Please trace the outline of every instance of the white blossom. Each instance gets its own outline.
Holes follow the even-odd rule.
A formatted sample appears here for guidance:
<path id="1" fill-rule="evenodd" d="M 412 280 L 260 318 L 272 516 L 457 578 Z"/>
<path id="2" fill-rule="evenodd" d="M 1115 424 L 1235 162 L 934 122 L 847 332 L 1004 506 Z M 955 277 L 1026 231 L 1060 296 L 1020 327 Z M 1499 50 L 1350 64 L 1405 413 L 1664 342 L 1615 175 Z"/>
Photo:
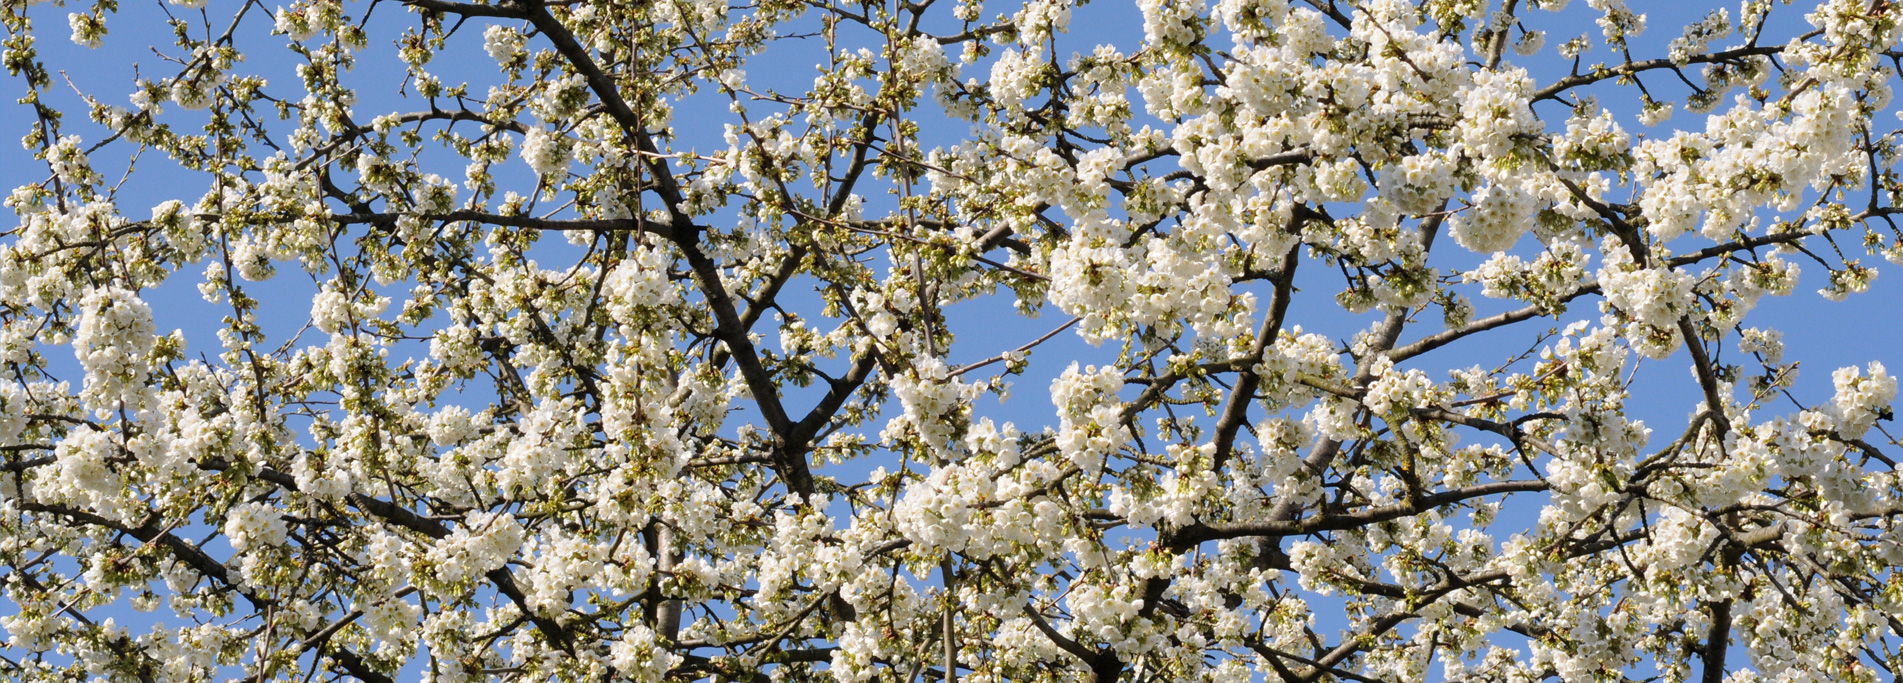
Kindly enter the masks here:
<path id="1" fill-rule="evenodd" d="M 497 62 L 506 64 L 514 60 L 523 50 L 526 44 L 526 38 L 518 31 L 512 28 L 500 25 L 490 25 L 483 32 L 484 50 Z"/>
<path id="2" fill-rule="evenodd" d="M 80 303 L 81 315 L 72 342 L 75 356 L 85 372 L 85 390 L 81 393 L 87 404 L 96 411 L 105 412 L 123 407 L 136 410 L 145 404 L 150 391 L 146 376 L 152 371 L 151 357 L 156 341 L 156 331 L 151 307 L 135 293 L 126 289 L 109 286 L 88 291 Z"/>
<path id="3" fill-rule="evenodd" d="M 269 503 L 257 502 L 240 504 L 227 511 L 222 531 L 234 548 L 241 551 L 256 547 L 273 547 L 285 545 L 287 526 L 277 509 Z"/>
<path id="4" fill-rule="evenodd" d="M 555 176 L 566 173 L 573 161 L 573 152 L 570 140 L 558 133 L 537 128 L 530 131 L 522 143 L 521 152 L 522 158 L 539 176 Z"/>

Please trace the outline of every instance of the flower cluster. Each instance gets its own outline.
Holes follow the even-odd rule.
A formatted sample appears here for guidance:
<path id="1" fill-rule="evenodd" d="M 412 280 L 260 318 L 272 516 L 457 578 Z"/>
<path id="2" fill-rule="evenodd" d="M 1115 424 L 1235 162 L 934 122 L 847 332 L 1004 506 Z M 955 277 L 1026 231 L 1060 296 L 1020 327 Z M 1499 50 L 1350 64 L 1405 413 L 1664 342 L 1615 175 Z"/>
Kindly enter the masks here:
<path id="1" fill-rule="evenodd" d="M 286 541 L 287 527 L 281 515 L 274 506 L 266 502 L 256 502 L 237 505 L 227 511 L 222 531 L 233 547 L 241 551 L 253 548 L 264 548 L 282 546 Z"/>
<path id="2" fill-rule="evenodd" d="M 564 175 L 574 161 L 572 142 L 566 137 L 559 133 L 536 127 L 528 133 L 521 145 L 521 156 L 534 172 L 545 177 Z"/>
<path id="3" fill-rule="evenodd" d="M 144 406 L 152 390 L 147 378 L 152 369 L 152 354 L 157 344 L 156 331 L 151 307 L 135 293 L 123 288 L 108 286 L 88 291 L 79 303 L 81 314 L 72 340 L 73 352 L 85 373 L 85 387 L 81 395 L 88 406 L 101 413 L 122 409 L 139 410 Z"/>
<path id="4" fill-rule="evenodd" d="M 1858 438 L 1864 435 L 1879 417 L 1887 415 L 1898 390 L 1898 381 L 1886 371 L 1881 363 L 1871 363 L 1868 367 L 1868 376 L 1864 376 L 1854 367 L 1841 368 L 1831 375 L 1836 392 L 1831 401 L 1830 408 L 1836 419 L 1838 431 L 1847 438 Z"/>

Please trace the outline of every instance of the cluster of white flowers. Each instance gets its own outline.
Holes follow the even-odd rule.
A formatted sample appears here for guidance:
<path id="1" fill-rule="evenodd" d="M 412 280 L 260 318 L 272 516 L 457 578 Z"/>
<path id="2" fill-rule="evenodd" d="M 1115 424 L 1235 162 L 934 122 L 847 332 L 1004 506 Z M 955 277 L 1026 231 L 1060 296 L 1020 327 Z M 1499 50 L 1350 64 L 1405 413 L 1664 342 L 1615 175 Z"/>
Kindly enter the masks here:
<path id="1" fill-rule="evenodd" d="M 367 632 L 378 644 L 378 653 L 386 656 L 403 657 L 414 649 L 415 631 L 422 612 L 421 608 L 401 598 L 386 596 L 372 600 L 363 610 L 362 622 Z"/>
<path id="2" fill-rule="evenodd" d="M 72 341 L 73 351 L 85 374 L 85 387 L 81 395 L 87 406 L 101 414 L 123 408 L 137 411 L 143 407 L 153 392 L 146 375 L 151 372 L 152 355 L 157 339 L 152 309 L 137 293 L 120 287 L 106 286 L 87 291 L 80 302 L 80 316 Z"/>
<path id="3" fill-rule="evenodd" d="M 135 523 L 140 512 L 127 490 L 126 481 L 111 460 L 119 447 L 106 432 L 87 429 L 77 431 L 60 442 L 55 454 L 53 467 L 41 484 L 39 493 L 50 499 L 76 502 L 107 517 L 127 523 Z"/>
<path id="4" fill-rule="evenodd" d="M 1473 85 L 1465 91 L 1460 108 L 1461 117 L 1458 126 L 1461 142 L 1469 153 L 1488 159 L 1498 159 L 1511 156 L 1516 148 L 1515 136 L 1537 134 L 1542 127 L 1530 108 L 1528 94 L 1532 89 L 1531 79 L 1523 69 L 1510 69 L 1497 71 L 1483 71 L 1474 75 Z"/>
<path id="5" fill-rule="evenodd" d="M 545 83 L 529 102 L 530 110 L 543 121 L 556 122 L 564 121 L 575 116 L 587 104 L 589 96 L 586 79 L 580 73 Z M 525 155 L 528 154 L 525 143 Z"/>
<path id="6" fill-rule="evenodd" d="M 1681 132 L 1663 140 L 1647 140 L 1635 150 L 1639 172 L 1670 170 L 1668 174 L 1645 186 L 1638 203 L 1648 220 L 1647 230 L 1661 240 L 1669 241 L 1697 226 L 1701 204 L 1696 190 L 1693 169 L 1682 161 L 1688 157 L 1696 158 L 1708 153 L 1708 143 L 1700 136 Z"/>
<path id="7" fill-rule="evenodd" d="M 486 28 L 483 34 L 483 48 L 491 58 L 502 64 L 511 63 L 522 53 L 527 43 L 526 37 L 516 29 L 498 24 L 494 24 Z"/>
<path id="8" fill-rule="evenodd" d="M 1868 376 L 1864 376 L 1854 367 L 1840 368 L 1831 375 L 1835 391 L 1829 407 L 1837 422 L 1837 430 L 1847 438 L 1861 438 L 1879 417 L 1887 414 L 1898 392 L 1898 380 L 1887 372 L 1882 364 L 1873 362 L 1867 368 Z"/>
<path id="9" fill-rule="evenodd" d="M 92 49 L 100 48 L 107 33 L 104 20 L 97 13 L 91 12 L 81 13 L 75 12 L 68 15 L 69 25 L 72 31 L 71 36 L 71 42 Z"/>
<path id="10" fill-rule="evenodd" d="M 1740 265 L 1728 275 L 1725 282 L 1727 289 L 1735 293 L 1744 303 L 1747 310 L 1764 295 L 1783 296 L 1794 292 L 1802 270 L 1796 262 L 1786 260 L 1774 253 L 1765 257 L 1756 263 Z"/>
<path id="11" fill-rule="evenodd" d="M 1027 478 L 1021 474 L 999 482 L 994 472 L 984 468 L 950 466 L 935 469 L 924 479 L 908 488 L 893 510 L 896 530 L 926 550 L 944 549 L 979 558 L 1008 555 L 1025 548 L 1053 548 L 1061 539 L 1064 517 L 1061 506 L 1047 498 L 1025 499 Z M 1054 474 L 1037 466 L 1029 477 Z"/>
<path id="12" fill-rule="evenodd" d="M 1783 334 L 1780 330 L 1753 328 L 1743 329 L 1737 342 L 1740 353 L 1761 354 L 1767 364 L 1777 365 L 1782 362 L 1784 350 Z"/>
<path id="13" fill-rule="evenodd" d="M 1687 64 L 1693 56 L 1703 53 L 1710 42 L 1729 34 L 1732 29 L 1729 13 L 1725 8 L 1719 8 L 1709 13 L 1705 19 L 1685 26 L 1683 35 L 1673 40 L 1668 47 L 1670 60 L 1679 65 Z"/>
<path id="14" fill-rule="evenodd" d="M 527 575 L 529 587 L 527 591 L 528 606 L 533 611 L 547 615 L 558 615 L 569 608 L 571 591 L 595 586 L 604 565 L 606 549 L 587 538 L 563 534 L 552 534 L 546 537 L 540 536 L 529 538 L 522 551 L 532 558 L 534 570 Z"/>
<path id="15" fill-rule="evenodd" d="M 360 325 L 381 315 L 391 303 L 392 298 L 383 296 L 374 296 L 364 300 L 352 301 L 353 297 L 332 287 L 327 287 L 313 298 L 311 313 L 311 325 L 321 331 L 335 335 L 343 333 L 347 326 Z"/>
<path id="16" fill-rule="evenodd" d="M 893 394 L 904 411 L 893 418 L 885 432 L 889 437 L 903 434 L 914 435 L 931 452 L 944 452 L 960 434 L 968 417 L 969 406 L 981 395 L 983 387 L 967 383 L 949 375 L 949 368 L 938 358 L 926 358 L 914 364 L 913 373 L 894 378 L 891 382 Z"/>
<path id="17" fill-rule="evenodd" d="M 1115 398 L 1124 381 L 1114 366 L 1080 368 L 1074 363 L 1051 384 L 1052 403 L 1057 407 L 1060 419 L 1057 440 L 1058 448 L 1071 463 L 1088 471 L 1101 471 L 1107 458 L 1131 437 L 1119 416 L 1121 405 Z"/>
<path id="18" fill-rule="evenodd" d="M 1693 313 L 1691 309 L 1694 276 L 1690 273 L 1668 268 L 1641 268 L 1633 264 L 1621 245 L 1609 242 L 1604 252 L 1606 259 L 1595 278 L 1604 290 L 1606 304 L 1626 317 L 1629 323 L 1627 334 L 1635 349 L 1647 357 L 1658 359 L 1667 357 L 1683 343 L 1676 326 L 1679 319 Z"/>
<path id="19" fill-rule="evenodd" d="M 1362 402 L 1371 412 L 1381 415 L 1389 415 L 1398 412 L 1404 415 L 1409 409 L 1428 406 L 1429 396 L 1435 383 L 1419 368 L 1411 368 L 1403 371 L 1394 369 L 1391 362 L 1384 357 L 1376 361 L 1374 368 L 1377 379 L 1369 386 Z"/>
<path id="20" fill-rule="evenodd" d="M 502 513 L 471 513 L 447 536 L 434 542 L 423 558 L 434 568 L 433 579 L 452 586 L 476 578 L 490 571 L 501 567 L 512 558 L 525 542 L 527 532 L 513 516 Z"/>
<path id="21" fill-rule="evenodd" d="M 900 68 L 906 73 L 923 79 L 932 84 L 941 78 L 956 79 L 957 67 L 948 59 L 944 47 L 936 40 L 926 35 L 919 35 L 909 43 L 900 58 Z"/>
<path id="22" fill-rule="evenodd" d="M 478 368 L 483 352 L 478 343 L 481 336 L 480 332 L 472 326 L 464 325 L 452 325 L 436 332 L 431 338 L 429 354 L 447 370 L 465 376 Z"/>
<path id="23" fill-rule="evenodd" d="M 1312 541 L 1300 541 L 1293 544 L 1288 552 L 1290 568 L 1298 574 L 1300 584 L 1304 589 L 1326 595 L 1333 594 L 1340 573 L 1346 568 L 1344 559 L 1337 550 L 1328 544 Z"/>
<path id="24" fill-rule="evenodd" d="M 1072 0 L 1031 0 L 1014 15 L 1011 22 L 1019 32 L 1019 43 L 1029 47 L 1040 46 L 1049 41 L 1054 33 L 1062 33 L 1067 29 L 1072 13 Z"/>
<path id="25" fill-rule="evenodd" d="M 347 453 L 331 453 L 328 457 L 306 452 L 293 459 L 290 471 L 299 491 L 321 500 L 337 501 L 352 492 L 355 476 L 349 462 Z"/>
<path id="26" fill-rule="evenodd" d="M 1597 251 L 1569 240 L 1555 240 L 1549 244 L 1548 249 L 1530 263 L 1515 254 L 1496 253 L 1475 269 L 1462 274 L 1463 282 L 1482 284 L 1481 296 L 1493 298 L 1515 298 L 1556 308 L 1560 301 L 1576 292 L 1581 287 L 1593 283 L 1594 271 L 1589 268 L 1591 255 Z"/>
<path id="27" fill-rule="evenodd" d="M 1519 38 L 1514 41 L 1513 48 L 1515 53 L 1522 56 L 1534 56 L 1545 46 L 1546 32 L 1539 30 L 1522 30 Z"/>
<path id="28" fill-rule="evenodd" d="M 1015 48 L 1008 48 L 993 62 L 989 82 L 989 93 L 1001 105 L 1008 108 L 1021 106 L 1024 101 L 1035 94 L 1038 88 L 1037 77 L 1046 64 L 1038 60 L 1034 54 L 1027 55 Z"/>
<path id="29" fill-rule="evenodd" d="M 386 160 L 371 154 L 363 154 L 357 157 L 357 167 L 360 184 L 365 188 L 387 196 L 393 196 L 401 193 L 406 169 L 403 163 Z"/>
<path id="30" fill-rule="evenodd" d="M 1504 251 L 1510 248 L 1531 228 L 1533 212 L 1538 208 L 1538 197 L 1513 184 L 1494 183 L 1474 193 L 1471 208 L 1449 220 L 1449 233 L 1462 246 L 1479 253 L 1490 253 Z"/>
<path id="31" fill-rule="evenodd" d="M 602 289 L 611 318 L 622 325 L 631 327 L 622 334 L 630 336 L 647 318 L 642 314 L 678 303 L 680 296 L 676 285 L 667 278 L 672 259 L 666 251 L 652 247 L 638 247 L 608 273 Z"/>
<path id="32" fill-rule="evenodd" d="M 1646 27 L 1646 15 L 1633 13 L 1623 0 L 1588 0 L 1588 6 L 1602 13 L 1596 23 L 1601 27 L 1602 33 L 1608 42 L 1623 43 L 1627 37 L 1635 37 L 1643 33 Z"/>
<path id="33" fill-rule="evenodd" d="M 86 151 L 83 139 L 76 135 L 66 135 L 60 137 L 46 152 L 46 161 L 53 175 L 64 182 L 86 184 L 97 181 L 98 177 L 92 167 Z"/>
<path id="34" fill-rule="evenodd" d="M 1130 585 L 1118 584 L 1108 587 L 1092 583 L 1080 586 L 1071 591 L 1066 601 L 1073 618 L 1071 625 L 1074 634 L 1086 634 L 1093 639 L 1121 650 L 1136 650 L 1129 632 L 1136 621 L 1137 614 L 1143 607 L 1144 601 L 1140 595 L 1133 595 Z"/>
<path id="35" fill-rule="evenodd" d="M 1195 521 L 1198 513 L 1203 510 L 1208 498 L 1220 488 L 1215 474 L 1206 468 L 1197 467 L 1188 454 L 1192 452 L 1203 459 L 1208 457 L 1210 448 L 1192 450 L 1171 445 L 1171 460 L 1185 463 L 1187 471 L 1166 473 L 1158 478 L 1153 489 L 1141 495 L 1123 487 L 1113 487 L 1108 498 L 1108 508 L 1111 513 L 1134 524 L 1150 527 L 1165 523 L 1173 527 L 1183 527 Z"/>
<path id="36" fill-rule="evenodd" d="M 662 641 L 649 626 L 637 623 L 626 628 L 619 639 L 615 640 L 610 647 L 610 657 L 618 672 L 629 680 L 641 683 L 659 683 L 681 662 L 682 658 L 666 648 L 668 644 Z"/>
<path id="37" fill-rule="evenodd" d="M 1597 116 L 1576 116 L 1568 120 L 1566 133 L 1554 141 L 1554 155 L 1557 161 L 1570 167 L 1591 171 L 1611 169 L 1622 169 L 1628 164 L 1632 138 L 1609 112 L 1602 112 Z"/>
<path id="38" fill-rule="evenodd" d="M 206 46 L 200 46 L 194 49 L 190 69 L 168 80 L 170 100 L 189 110 L 207 109 L 217 95 L 219 88 L 225 85 L 235 54 L 228 49 L 216 49 Z"/>
<path id="39" fill-rule="evenodd" d="M 286 35 L 296 42 L 308 41 L 319 33 L 336 30 L 346 19 L 340 4 L 330 0 L 298 0 L 288 8 L 280 7 L 274 14 L 274 33 Z"/>
<path id="40" fill-rule="evenodd" d="M 544 400 L 516 426 L 519 435 L 510 440 L 496 476 L 496 482 L 503 492 L 518 498 L 532 498 L 541 492 L 560 487 L 561 476 L 576 460 L 571 457 L 570 448 L 581 429 L 575 419 L 575 406 L 572 401 Z"/>
<path id="41" fill-rule="evenodd" d="M 1455 194 L 1459 187 L 1460 179 L 1456 172 L 1458 165 L 1455 160 L 1445 153 L 1427 153 L 1407 156 L 1397 165 L 1385 170 L 1380 185 L 1381 197 L 1393 203 L 1399 211 L 1418 214 L 1434 211 L 1439 204 Z"/>
<path id="42" fill-rule="evenodd" d="M 573 141 L 560 133 L 541 128 L 534 128 L 529 131 L 521 145 L 521 158 L 540 176 L 553 179 L 567 173 L 574 160 Z"/>
<path id="43" fill-rule="evenodd" d="M 1248 327 L 1248 321 L 1236 314 L 1253 308 L 1254 295 L 1231 292 L 1232 266 L 1203 252 L 1201 236 L 1186 235 L 1143 239 L 1131 249 L 1104 243 L 1128 226 L 1087 216 L 1076 225 L 1078 238 L 1050 256 L 1050 266 L 1056 271 L 1049 299 L 1059 308 L 1083 319 L 1079 330 L 1094 343 L 1125 336 L 1145 325 L 1183 326 L 1211 336 L 1235 336 Z M 1106 237 L 1102 243 L 1085 236 Z"/>
<path id="44" fill-rule="evenodd" d="M 240 551 L 261 547 L 275 547 L 284 545 L 287 537 L 287 526 L 275 506 L 267 502 L 249 502 L 233 506 L 226 514 L 222 531 L 233 547 Z"/>

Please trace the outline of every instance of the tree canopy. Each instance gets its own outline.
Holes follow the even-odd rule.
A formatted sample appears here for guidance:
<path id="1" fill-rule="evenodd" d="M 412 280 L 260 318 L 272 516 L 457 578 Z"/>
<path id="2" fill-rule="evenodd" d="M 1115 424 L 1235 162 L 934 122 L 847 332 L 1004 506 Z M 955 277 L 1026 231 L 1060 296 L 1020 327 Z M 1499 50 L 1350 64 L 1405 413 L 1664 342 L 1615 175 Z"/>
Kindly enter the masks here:
<path id="1" fill-rule="evenodd" d="M 1137 0 L 727 0 L 169 0 L 5 0 L 8 131 L 25 143 L 5 171 L 13 220 L 0 238 L 0 676 L 17 681 L 1207 681 L 1874 681 L 1897 676 L 1903 609 L 1899 443 L 1885 430 L 1898 382 L 1880 363 L 1855 361 L 1806 394 L 1779 328 L 1809 319 L 1751 314 L 1767 296 L 1841 300 L 1869 290 L 1881 259 L 1903 262 L 1893 87 L 1901 7 L 1889 0 L 1829 0 L 1813 7 L 1752 0 L 1665 28 L 1619 0 Z"/>

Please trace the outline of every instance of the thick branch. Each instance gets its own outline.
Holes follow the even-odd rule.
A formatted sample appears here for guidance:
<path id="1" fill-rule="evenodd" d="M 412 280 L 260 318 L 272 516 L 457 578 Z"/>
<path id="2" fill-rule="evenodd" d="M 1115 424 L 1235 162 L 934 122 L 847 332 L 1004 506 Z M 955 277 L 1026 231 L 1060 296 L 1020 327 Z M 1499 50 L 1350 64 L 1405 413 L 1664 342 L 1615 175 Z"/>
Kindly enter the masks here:
<path id="1" fill-rule="evenodd" d="M 655 189 L 665 204 L 674 224 L 685 226 L 691 218 L 682 210 L 683 197 L 677 182 L 639 117 L 621 95 L 616 81 L 596 64 L 587 48 L 579 43 L 568 29 L 550 13 L 544 4 L 530 0 L 527 9 L 521 14 L 543 34 L 578 73 L 583 76 L 608 113 L 633 141 L 642 155 L 656 184 Z"/>
<path id="2" fill-rule="evenodd" d="M 1531 101 L 1535 102 L 1556 98 L 1567 90 L 1581 86 L 1657 69 L 1676 68 L 1681 66 L 1668 59 L 1653 59 L 1600 69 L 1590 73 L 1563 78 L 1535 92 Z M 1693 56 L 1688 59 L 1687 63 L 1708 63 L 1733 61 L 1752 56 L 1774 55 L 1783 52 L 1783 46 L 1757 46 L 1733 49 Z"/>
<path id="3" fill-rule="evenodd" d="M 1254 399 L 1260 380 L 1252 363 L 1243 367 L 1238 381 L 1228 398 L 1217 424 L 1213 443 L 1212 468 L 1220 472 L 1233 450 L 1235 438 L 1248 418 L 1248 409 Z M 1275 279 L 1270 311 L 1257 334 L 1248 360 L 1258 362 L 1280 334 L 1292 295 L 1294 275 L 1302 247 L 1298 243 L 1285 254 Z"/>
<path id="4" fill-rule="evenodd" d="M 1535 480 L 1491 482 L 1423 496 L 1415 501 L 1384 506 L 1366 508 L 1353 512 L 1317 515 L 1290 521 L 1277 520 L 1235 524 L 1194 524 L 1183 528 L 1173 535 L 1170 546 L 1178 551 L 1185 550 L 1207 541 L 1251 537 L 1282 537 L 1351 529 L 1416 515 L 1432 509 L 1490 495 L 1542 491 L 1550 489 L 1548 482 Z"/>
<path id="5" fill-rule="evenodd" d="M 410 216 L 424 220 L 444 222 L 475 222 L 491 225 L 551 231 L 622 232 L 644 232 L 668 240 L 675 240 L 676 232 L 670 223 L 651 220 L 621 219 L 554 219 L 504 215 L 467 210 L 437 213 L 355 213 L 334 215 L 332 220 L 341 224 L 371 223 L 378 224 L 390 224 L 403 217 Z"/>

